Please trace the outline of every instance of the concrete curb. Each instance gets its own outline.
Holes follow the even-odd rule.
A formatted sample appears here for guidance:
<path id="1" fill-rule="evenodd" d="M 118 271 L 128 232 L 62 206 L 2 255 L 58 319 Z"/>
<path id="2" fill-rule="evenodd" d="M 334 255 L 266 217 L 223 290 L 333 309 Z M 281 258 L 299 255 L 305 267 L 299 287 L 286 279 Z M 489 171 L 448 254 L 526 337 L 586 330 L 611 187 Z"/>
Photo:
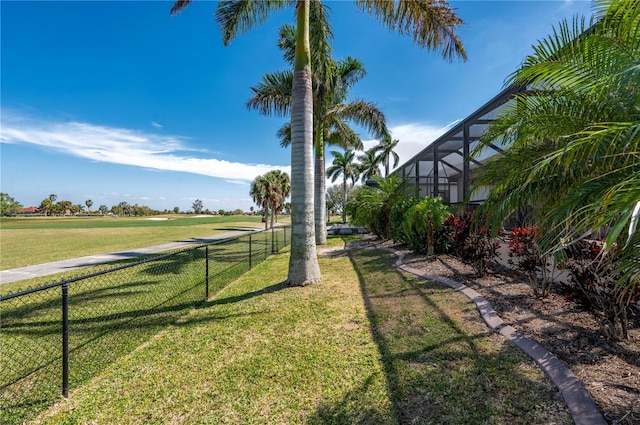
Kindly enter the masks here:
<path id="1" fill-rule="evenodd" d="M 482 318 L 490 329 L 499 333 L 514 344 L 533 359 L 557 387 L 563 397 L 575 424 L 580 425 L 607 425 L 607 422 L 592 398 L 580 381 L 563 362 L 535 341 L 525 336 L 520 332 L 508 325 L 500 318 L 487 299 L 476 291 L 458 282 L 448 278 L 430 275 L 419 270 L 408 266 L 403 263 L 404 253 L 388 248 L 384 249 L 398 256 L 395 266 L 402 270 L 428 280 L 437 281 L 461 292 L 476 304 Z"/>

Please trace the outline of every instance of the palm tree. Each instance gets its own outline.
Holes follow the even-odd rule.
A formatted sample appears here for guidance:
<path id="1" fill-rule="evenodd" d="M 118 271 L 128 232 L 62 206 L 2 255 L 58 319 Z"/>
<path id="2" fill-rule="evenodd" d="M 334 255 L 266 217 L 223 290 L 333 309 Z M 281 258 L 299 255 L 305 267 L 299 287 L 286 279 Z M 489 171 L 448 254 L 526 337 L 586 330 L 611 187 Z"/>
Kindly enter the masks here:
<path id="1" fill-rule="evenodd" d="M 346 205 L 347 201 L 347 181 L 350 180 L 352 185 L 357 181 L 359 176 L 358 165 L 354 162 L 355 156 L 355 152 L 352 150 L 346 150 L 343 155 L 340 151 L 330 151 L 334 158 L 331 166 L 326 171 L 328 177 L 332 179 L 333 183 L 341 174 L 343 177 L 343 185 L 344 189 L 343 200 L 343 205 Z M 343 223 L 346 223 L 346 212 L 343 207 Z"/>
<path id="2" fill-rule="evenodd" d="M 124 201 L 123 201 L 118 204 L 119 208 L 123 215 L 131 215 L 131 206 L 128 202 Z"/>
<path id="3" fill-rule="evenodd" d="M 497 140 L 507 145 L 506 152 L 480 168 L 474 187 L 493 185 L 483 208 L 497 224 L 518 208 L 535 205 L 536 222 L 546 230 L 540 244 L 549 253 L 558 251 L 565 243 L 574 241 L 582 234 L 604 227 L 611 228 L 606 240 L 606 247 L 620 246 L 620 273 L 628 296 L 640 287 L 640 233 L 637 229 L 640 212 L 640 173 L 638 168 L 640 147 L 640 70 L 637 63 L 640 52 L 640 1 L 615 0 L 596 4 L 596 19 L 589 23 L 576 19 L 572 25 L 563 20 L 551 36 L 541 42 L 511 78 L 510 82 L 531 89 L 517 97 L 512 107 L 504 113 L 483 138 L 484 145 Z"/>
<path id="4" fill-rule="evenodd" d="M 361 181 L 364 183 L 369 179 L 371 179 L 380 175 L 380 157 L 376 155 L 375 147 L 367 151 L 363 154 L 358 156 L 360 163 L 358 166 L 358 170 L 361 177 Z"/>
<path id="5" fill-rule="evenodd" d="M 264 210 L 267 217 L 271 211 L 271 229 L 274 225 L 274 217 L 281 212 L 284 207 L 285 201 L 291 190 L 290 180 L 288 175 L 280 170 L 273 170 L 261 176 L 256 177 L 251 185 L 250 194 L 258 206 Z M 265 231 L 268 227 L 267 220 L 265 220 Z"/>
<path id="6" fill-rule="evenodd" d="M 90 199 L 89 199 L 85 201 L 85 205 L 87 206 L 89 214 L 91 214 L 91 206 L 93 205 L 93 201 Z"/>
<path id="7" fill-rule="evenodd" d="M 44 213 L 45 217 L 46 216 L 51 212 L 53 211 L 53 204 L 50 198 L 45 198 L 43 200 L 38 208 L 39 211 Z"/>
<path id="8" fill-rule="evenodd" d="M 219 2 L 215 16 L 221 27 L 225 46 L 236 37 L 238 31 L 244 31 L 266 20 L 271 12 L 278 12 L 288 6 L 295 5 L 296 27 L 296 43 L 292 89 L 291 116 L 291 148 L 292 189 L 291 193 L 292 215 L 292 235 L 288 279 L 289 284 L 302 286 L 322 280 L 318 263 L 315 242 L 313 183 L 313 99 L 311 65 L 312 53 L 309 40 L 310 14 L 311 0 L 258 1 L 254 0 L 227 0 Z M 430 49 L 441 49 L 444 57 L 450 59 L 456 56 L 467 58 L 461 41 L 455 33 L 455 27 L 463 23 L 444 1 L 435 3 L 431 0 L 402 1 L 374 0 L 356 0 L 356 4 L 363 10 L 373 14 L 386 26 L 401 33 L 410 34 L 418 45 Z M 177 0 L 169 13 L 175 14 L 191 3 L 191 0 Z"/>
<path id="9" fill-rule="evenodd" d="M 378 145 L 374 147 L 375 152 L 378 153 L 378 161 L 385 165 L 385 177 L 389 177 L 390 167 L 390 161 L 393 157 L 393 167 L 395 168 L 398 164 L 399 160 L 399 156 L 394 150 L 400 140 L 394 140 L 389 136 L 383 138 Z"/>
<path id="10" fill-rule="evenodd" d="M 351 148 L 362 149 L 362 141 L 346 122 L 353 122 L 364 127 L 378 137 L 388 134 L 385 117 L 373 104 L 362 101 L 344 103 L 350 88 L 366 74 L 363 64 L 352 57 L 336 62 L 330 58 L 330 46 L 331 34 L 324 9 L 316 2 L 310 11 L 313 24 L 311 31 L 313 52 L 324 52 L 320 54 L 314 54 L 312 62 L 313 76 L 313 92 L 315 164 L 314 195 L 316 244 L 326 244 L 326 207 L 325 144 L 338 145 L 344 149 Z M 247 103 L 247 107 L 255 109 L 264 114 L 287 115 L 291 104 L 292 71 L 281 71 L 273 73 L 266 74 L 258 85 L 252 88 L 254 94 Z M 293 60 L 295 56 L 295 27 L 286 24 L 280 31 L 279 47 L 283 50 L 285 59 L 293 66 Z M 288 147 L 291 142 L 290 124 L 285 124 L 278 132 L 283 147 Z"/>

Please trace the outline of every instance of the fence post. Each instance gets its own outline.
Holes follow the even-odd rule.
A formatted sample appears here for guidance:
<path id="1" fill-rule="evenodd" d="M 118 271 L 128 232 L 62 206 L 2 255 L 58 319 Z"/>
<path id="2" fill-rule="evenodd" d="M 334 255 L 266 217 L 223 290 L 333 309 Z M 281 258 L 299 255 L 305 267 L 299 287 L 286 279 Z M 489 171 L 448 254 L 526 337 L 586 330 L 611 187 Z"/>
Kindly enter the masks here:
<path id="1" fill-rule="evenodd" d="M 253 268 L 252 267 L 252 236 L 250 233 L 249 238 L 249 269 Z"/>
<path id="2" fill-rule="evenodd" d="M 69 396 L 69 331 L 68 308 L 68 283 L 63 283 L 62 286 L 62 393 L 63 397 L 68 398 Z"/>
<path id="3" fill-rule="evenodd" d="M 206 277 L 205 275 L 206 294 L 205 301 L 208 300 L 209 296 L 209 247 L 207 244 L 205 247 L 205 271 Z"/>
<path id="4" fill-rule="evenodd" d="M 271 229 L 271 252 L 272 254 L 276 252 L 274 242 L 275 244 L 275 229 L 273 226 Z"/>

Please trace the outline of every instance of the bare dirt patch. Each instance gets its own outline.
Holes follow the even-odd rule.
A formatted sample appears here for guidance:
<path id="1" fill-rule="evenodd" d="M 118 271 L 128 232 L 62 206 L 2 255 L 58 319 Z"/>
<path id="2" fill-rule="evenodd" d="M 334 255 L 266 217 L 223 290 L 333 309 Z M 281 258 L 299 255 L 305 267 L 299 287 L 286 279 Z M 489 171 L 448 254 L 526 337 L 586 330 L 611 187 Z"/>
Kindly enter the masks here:
<path id="1" fill-rule="evenodd" d="M 608 340 L 602 336 L 601 327 L 596 318 L 573 298 L 567 288 L 560 285 L 554 285 L 549 295 L 543 299 L 536 299 L 525 279 L 517 273 L 495 263 L 486 276 L 477 277 L 471 266 L 463 263 L 457 258 L 449 255 L 440 255 L 432 259 L 406 251 L 403 262 L 407 265 L 433 275 L 451 278 L 476 290 L 486 298 L 505 322 L 539 343 L 565 363 L 580 380 L 591 395 L 609 423 L 617 425 L 640 425 L 640 317 L 631 318 L 628 340 Z M 404 246 L 395 246 L 389 242 L 381 243 L 372 240 L 355 245 L 361 247 L 390 247 L 404 252 Z"/>

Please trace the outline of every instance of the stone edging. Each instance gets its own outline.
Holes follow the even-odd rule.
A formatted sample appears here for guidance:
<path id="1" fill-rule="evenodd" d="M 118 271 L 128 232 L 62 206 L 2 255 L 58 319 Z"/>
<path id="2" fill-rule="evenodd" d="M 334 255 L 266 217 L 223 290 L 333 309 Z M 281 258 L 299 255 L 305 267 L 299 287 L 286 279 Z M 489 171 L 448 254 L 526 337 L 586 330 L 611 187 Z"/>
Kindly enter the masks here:
<path id="1" fill-rule="evenodd" d="M 395 266 L 402 270 L 428 280 L 437 281 L 461 292 L 476 304 L 482 318 L 490 329 L 499 333 L 514 344 L 532 358 L 557 387 L 562 395 L 569 410 L 575 425 L 608 425 L 598 407 L 583 385 L 564 363 L 535 341 L 525 336 L 520 332 L 505 323 L 498 315 L 486 298 L 474 290 L 461 283 L 445 277 L 430 275 L 403 263 L 404 253 L 388 248 L 383 248 L 399 256 Z"/>

